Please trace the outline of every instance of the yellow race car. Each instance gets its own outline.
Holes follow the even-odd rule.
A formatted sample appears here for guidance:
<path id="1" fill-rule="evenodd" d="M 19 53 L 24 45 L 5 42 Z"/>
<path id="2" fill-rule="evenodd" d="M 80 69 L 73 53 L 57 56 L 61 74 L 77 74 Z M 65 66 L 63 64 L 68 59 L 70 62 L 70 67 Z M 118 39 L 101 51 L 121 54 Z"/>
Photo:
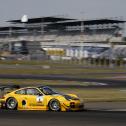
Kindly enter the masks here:
<path id="1" fill-rule="evenodd" d="M 63 94 L 58 92 L 47 86 L 40 86 L 38 87 L 28 87 L 16 89 L 15 88 L 13 92 L 12 90 L 8 92 L 7 92 L 1 96 L 0 100 L 1 108 L 3 108 L 11 110 L 43 110 L 60 111 L 76 111 L 83 110 L 84 106 L 83 102 L 81 102 L 79 98 L 74 94 Z"/>

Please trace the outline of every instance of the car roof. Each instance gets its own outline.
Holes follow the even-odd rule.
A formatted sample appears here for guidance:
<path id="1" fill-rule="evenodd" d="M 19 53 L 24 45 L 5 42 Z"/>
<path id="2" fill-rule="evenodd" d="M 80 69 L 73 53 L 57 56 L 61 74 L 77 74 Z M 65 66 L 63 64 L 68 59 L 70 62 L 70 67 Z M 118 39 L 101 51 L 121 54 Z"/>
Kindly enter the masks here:
<path id="1" fill-rule="evenodd" d="M 49 87 L 47 86 L 39 86 L 37 87 L 33 86 L 29 86 L 27 87 L 23 87 L 18 89 L 18 90 L 30 88 L 36 88 L 41 89 L 39 88 Z"/>

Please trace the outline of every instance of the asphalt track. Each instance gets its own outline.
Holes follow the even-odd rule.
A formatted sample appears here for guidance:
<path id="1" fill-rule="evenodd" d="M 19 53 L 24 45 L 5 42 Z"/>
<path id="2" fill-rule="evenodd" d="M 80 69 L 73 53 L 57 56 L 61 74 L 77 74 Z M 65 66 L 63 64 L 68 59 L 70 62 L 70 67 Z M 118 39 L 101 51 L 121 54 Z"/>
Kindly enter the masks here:
<path id="1" fill-rule="evenodd" d="M 97 111 L 93 111 L 75 112 L 50 112 L 32 111 L 14 111 L 0 110 L 0 126 L 126 126 L 126 112 L 111 112 Z"/>
<path id="2" fill-rule="evenodd" d="M 89 109 L 81 112 L 52 112 L 32 111 L 16 111 L 0 110 L 0 126 L 126 126 L 126 111 L 116 111 L 118 110 L 112 111 L 107 111 L 103 109 L 95 110 L 93 110 Z M 5 79 L 38 79 L 57 80 L 63 80 L 76 81 L 97 82 L 102 83 L 106 83 L 109 85 L 97 85 L 97 87 L 105 87 L 103 86 L 110 87 L 126 87 L 126 81 L 109 80 L 97 79 L 89 79 L 75 78 L 64 76 L 54 76 L 50 75 L 46 76 L 40 75 L 0 75 L 0 78 Z M 125 104 L 124 107 L 125 109 Z"/>
<path id="3" fill-rule="evenodd" d="M 95 79 L 79 78 L 72 77 L 60 75 L 32 75 L 28 74 L 24 75 L 25 74 L 21 75 L 22 74 L 17 75 L 16 73 L 16 75 L 12 74 L 14 75 L 10 74 L 0 74 L 0 78 L 3 79 L 33 79 L 48 80 L 59 80 L 74 81 L 89 82 L 96 82 L 105 84 L 107 85 L 101 85 L 103 84 L 94 86 L 88 86 L 91 87 L 101 87 L 99 88 L 106 87 L 110 87 L 108 88 L 112 87 L 119 88 L 124 88 L 122 87 L 126 88 L 126 80 L 120 80 L 104 79 Z M 76 88 L 74 87 L 80 88 L 78 87 L 83 88 L 83 87 L 86 88 L 82 85 L 74 85 L 68 86 L 70 85 L 64 85 L 66 86 L 62 85 L 65 87 L 69 87 L 73 88 L 71 87 Z M 58 88 L 58 85 L 54 85 L 55 88 L 57 86 Z M 62 86 L 60 85 L 59 85 L 60 87 Z"/>
<path id="4" fill-rule="evenodd" d="M 126 111 L 107 111 L 102 108 L 103 109 L 95 110 L 91 110 L 90 108 L 86 110 L 81 112 L 52 112 L 32 111 L 16 111 L 0 110 L 0 126 L 126 126 Z M 44 75 L 46 76 L 40 75 L 0 75 L 0 78 L 5 79 L 36 79 L 55 80 L 59 80 L 80 81 L 93 82 L 106 83 L 109 85 L 102 85 L 97 87 L 105 87 L 103 86 L 112 87 L 126 87 L 126 81 L 109 80 L 97 79 L 83 79 L 75 78 L 64 76 Z M 125 108 L 125 103 L 123 107 Z"/>

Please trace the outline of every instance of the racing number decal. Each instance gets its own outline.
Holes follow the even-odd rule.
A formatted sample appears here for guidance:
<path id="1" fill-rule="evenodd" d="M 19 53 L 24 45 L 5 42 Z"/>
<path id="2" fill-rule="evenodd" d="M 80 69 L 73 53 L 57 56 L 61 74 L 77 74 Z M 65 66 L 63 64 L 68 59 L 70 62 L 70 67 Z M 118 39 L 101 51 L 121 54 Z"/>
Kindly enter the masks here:
<path id="1" fill-rule="evenodd" d="M 37 96 L 37 97 L 36 99 L 38 103 L 41 103 L 43 100 L 43 96 Z"/>

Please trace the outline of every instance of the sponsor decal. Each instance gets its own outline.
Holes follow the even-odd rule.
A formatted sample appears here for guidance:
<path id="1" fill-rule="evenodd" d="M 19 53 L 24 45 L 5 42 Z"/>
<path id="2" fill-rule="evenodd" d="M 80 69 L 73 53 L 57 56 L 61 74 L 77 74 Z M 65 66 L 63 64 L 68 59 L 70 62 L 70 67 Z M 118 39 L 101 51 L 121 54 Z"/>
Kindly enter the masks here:
<path id="1" fill-rule="evenodd" d="M 24 99 L 22 102 L 22 107 L 25 108 L 26 106 L 26 101 Z"/>
<path id="2" fill-rule="evenodd" d="M 43 96 L 37 96 L 36 100 L 38 103 L 42 103 L 43 99 L 44 100 Z"/>
<path id="3" fill-rule="evenodd" d="M 32 103 L 28 105 L 31 106 L 44 106 L 44 105 L 39 103 L 35 104 L 36 103 Z"/>

